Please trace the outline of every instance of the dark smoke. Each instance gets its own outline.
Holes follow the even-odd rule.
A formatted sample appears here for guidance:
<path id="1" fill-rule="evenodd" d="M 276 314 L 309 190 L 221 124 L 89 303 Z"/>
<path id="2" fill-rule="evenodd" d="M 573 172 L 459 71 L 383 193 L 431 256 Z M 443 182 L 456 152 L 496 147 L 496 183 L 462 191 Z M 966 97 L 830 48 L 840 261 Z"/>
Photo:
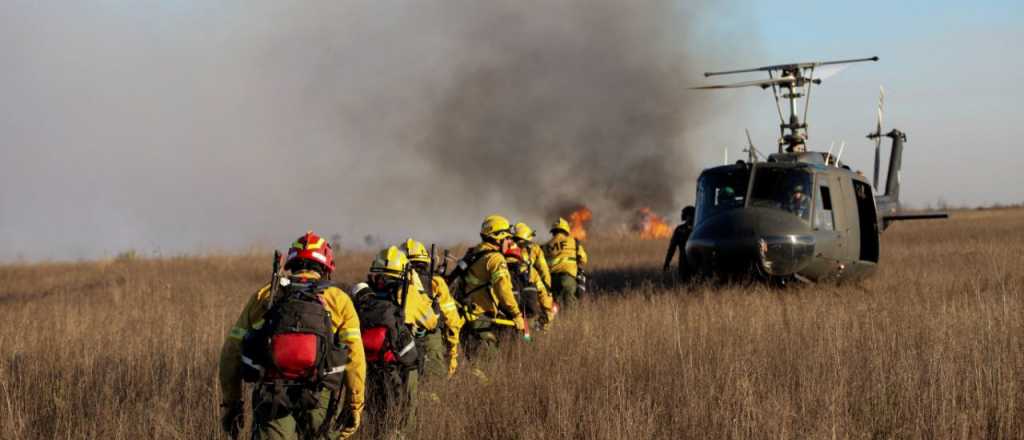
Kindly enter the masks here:
<path id="1" fill-rule="evenodd" d="M 496 211 L 544 230 L 561 204 L 587 203 L 598 219 L 643 205 L 667 212 L 692 199 L 692 129 L 703 122 L 692 98 L 685 90 L 713 60 L 737 20 L 720 12 L 718 4 L 592 0 L 530 0 L 289 3 L 266 0 L 238 2 L 178 2 L 159 8 L 128 0 L 84 4 L 41 1 L 11 4 L 0 17 L 0 95 L 5 97 L 0 126 L 5 172 L 0 174 L 0 258 L 94 258 L 127 249 L 166 254 L 242 249 L 252 244 L 279 247 L 310 228 L 326 236 L 338 233 L 344 246 L 376 246 L 410 237 L 441 243 L 474 240 L 481 218 Z"/>
<path id="2" fill-rule="evenodd" d="M 551 217 L 580 202 L 598 209 L 599 217 L 622 214 L 646 206 L 662 211 L 674 209 L 679 190 L 689 188 L 696 166 L 689 161 L 684 135 L 688 125 L 700 122 L 692 110 L 693 96 L 685 91 L 686 75 L 712 57 L 697 58 L 685 50 L 695 26 L 691 17 L 667 2 L 578 1 L 544 2 L 480 2 L 459 13 L 470 25 L 462 33 L 452 84 L 431 113 L 421 150 L 438 172 L 482 194 L 507 193 L 512 210 L 525 215 Z"/>

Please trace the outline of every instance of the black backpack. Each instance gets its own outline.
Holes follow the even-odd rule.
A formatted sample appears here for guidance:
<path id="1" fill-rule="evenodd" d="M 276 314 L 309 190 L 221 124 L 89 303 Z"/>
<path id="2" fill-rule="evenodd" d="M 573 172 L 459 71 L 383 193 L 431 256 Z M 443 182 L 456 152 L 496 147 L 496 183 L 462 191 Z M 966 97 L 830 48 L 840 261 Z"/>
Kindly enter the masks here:
<path id="1" fill-rule="evenodd" d="M 333 332 L 330 312 L 325 307 L 319 295 L 332 284 L 326 281 L 293 282 L 282 288 L 264 317 L 264 324 L 259 328 L 248 332 L 242 343 L 243 379 L 250 382 L 273 382 L 308 385 L 311 389 L 318 389 L 322 386 L 334 391 L 340 390 L 343 380 L 343 373 L 348 360 L 347 347 L 341 344 L 340 335 Z"/>
<path id="2" fill-rule="evenodd" d="M 540 313 L 539 292 L 535 284 L 530 282 L 530 275 L 532 268 L 527 265 L 527 262 L 520 260 L 514 260 L 516 261 L 507 263 L 513 288 L 513 293 L 519 305 L 520 311 L 526 318 L 532 318 L 537 317 Z"/>
<path id="3" fill-rule="evenodd" d="M 479 290 L 490 287 L 491 283 L 488 281 L 472 289 L 467 291 L 465 278 L 469 270 L 475 263 L 489 254 L 496 253 L 500 254 L 500 252 L 493 250 L 475 251 L 472 248 L 467 250 L 466 254 L 463 258 L 459 260 L 456 266 L 448 276 L 446 280 L 450 288 L 455 287 L 451 292 L 455 300 L 460 304 L 464 306 L 468 305 L 468 300 L 471 294 Z"/>
<path id="4" fill-rule="evenodd" d="M 360 319 L 362 338 L 367 364 L 379 366 L 388 365 L 398 366 L 408 369 L 418 369 L 422 359 L 420 351 L 416 346 L 413 333 L 404 322 L 402 310 L 398 304 L 385 292 L 375 292 L 362 295 L 356 301 L 356 309 Z"/>

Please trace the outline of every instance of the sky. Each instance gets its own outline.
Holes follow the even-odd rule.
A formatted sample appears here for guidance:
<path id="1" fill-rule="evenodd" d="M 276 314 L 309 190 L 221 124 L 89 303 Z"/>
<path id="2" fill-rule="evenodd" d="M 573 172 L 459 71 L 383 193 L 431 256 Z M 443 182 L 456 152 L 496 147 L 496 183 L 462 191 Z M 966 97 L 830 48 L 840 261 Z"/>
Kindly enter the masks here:
<path id="1" fill-rule="evenodd" d="M 879 84 L 886 88 L 885 125 L 908 132 L 903 172 L 903 199 L 911 205 L 1024 203 L 1019 142 L 1024 132 L 1022 80 L 1024 7 L 1014 2 L 797 2 L 702 1 L 602 3 L 622 20 L 577 11 L 601 2 L 508 2 L 516 7 L 481 7 L 471 2 L 338 2 L 299 9 L 284 2 L 144 2 L 121 0 L 71 2 L 9 1 L 0 15 L 0 97 L 0 164 L 0 261 L 99 259 L 130 248 L 153 254 L 203 253 L 285 243 L 307 228 L 341 234 L 348 245 L 364 245 L 366 234 L 390 240 L 433 234 L 441 241 L 472 240 L 480 217 L 514 204 L 517 199 L 492 187 L 468 203 L 466 183 L 423 171 L 423 138 L 432 130 L 460 130 L 438 122 L 437 103 L 447 103 L 469 69 L 504 63 L 500 50 L 519 50 L 536 42 L 517 28 L 531 29 L 561 50 L 593 51 L 604 39 L 580 29 L 591 23 L 624 34 L 638 58 L 615 52 L 610 60 L 632 58 L 626 71 L 610 71 L 602 81 L 626 78 L 623 91 L 666 93 L 627 82 L 677 73 L 680 92 L 664 102 L 678 108 L 666 152 L 680 170 L 668 206 L 691 203 L 694 178 L 700 169 L 721 163 L 724 148 L 739 158 L 748 127 L 759 149 L 772 150 L 777 134 L 775 110 L 769 94 L 754 88 L 716 92 L 685 90 L 709 82 L 699 72 L 799 61 L 878 56 L 882 61 L 851 66 L 814 91 L 809 121 L 812 148 L 846 140 L 845 163 L 870 171 L 873 144 L 863 137 L 873 128 Z M 541 212 L 515 208 L 508 214 L 537 224 L 548 221 Z M 506 48 L 488 40 L 495 35 L 516 40 Z M 481 52 L 474 38 L 496 47 L 495 53 Z M 607 101 L 648 111 L 629 99 Z M 650 54 L 634 40 L 652 37 Z M 536 103 L 523 96 L 525 104 L 510 110 L 534 109 Z M 563 46 L 550 42 L 561 37 L 578 40 Z M 544 81 L 528 92 L 552 91 Z M 651 61 L 651 56 L 681 61 L 676 64 Z"/>
<path id="2" fill-rule="evenodd" d="M 786 2 L 786 8 L 779 8 L 777 2 L 751 2 L 758 29 L 750 59 L 744 65 L 709 66 L 708 71 L 795 62 L 880 56 L 880 62 L 852 65 L 829 79 L 813 91 L 809 122 L 812 148 L 827 150 L 830 143 L 847 142 L 843 161 L 870 174 L 873 161 L 873 142 L 863 137 L 873 129 L 880 85 L 885 87 L 884 127 L 902 129 L 908 136 L 903 162 L 903 202 L 921 207 L 939 205 L 968 206 L 1024 202 L 1024 160 L 1018 146 L 1024 135 L 1024 113 L 1018 103 L 1024 102 L 1024 88 L 1019 84 L 1024 78 L 1024 3 L 1011 1 L 940 1 Z M 769 91 L 749 88 L 717 93 L 736 100 L 736 111 L 724 118 L 749 129 L 760 149 L 771 150 L 778 135 L 776 112 Z M 703 158 L 708 161 L 721 161 L 723 149 L 731 145 L 730 157 L 738 157 L 746 140 L 742 128 L 731 129 L 715 124 L 713 138 L 720 147 Z M 720 78 L 737 81 L 760 78 L 753 74 Z M 888 149 L 883 146 L 883 181 Z"/>

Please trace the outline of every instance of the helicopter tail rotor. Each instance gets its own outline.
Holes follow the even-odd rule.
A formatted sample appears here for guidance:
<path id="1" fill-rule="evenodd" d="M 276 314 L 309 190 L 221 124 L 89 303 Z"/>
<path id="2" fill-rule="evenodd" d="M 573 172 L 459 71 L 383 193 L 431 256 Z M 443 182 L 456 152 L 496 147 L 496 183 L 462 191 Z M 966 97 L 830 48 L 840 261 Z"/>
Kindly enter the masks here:
<path id="1" fill-rule="evenodd" d="M 882 138 L 883 109 L 884 103 L 884 88 L 880 86 L 879 102 L 877 111 L 876 130 L 872 133 L 868 135 L 868 139 L 875 139 L 874 164 L 873 187 L 877 189 L 879 185 L 880 165 L 880 150 Z"/>

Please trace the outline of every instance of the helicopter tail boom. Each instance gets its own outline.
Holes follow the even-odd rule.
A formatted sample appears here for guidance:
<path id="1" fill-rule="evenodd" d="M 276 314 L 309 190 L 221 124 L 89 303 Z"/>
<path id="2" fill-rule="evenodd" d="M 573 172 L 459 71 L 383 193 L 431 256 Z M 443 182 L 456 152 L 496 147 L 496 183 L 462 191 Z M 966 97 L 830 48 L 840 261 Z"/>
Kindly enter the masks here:
<path id="1" fill-rule="evenodd" d="M 881 226 L 882 230 L 886 229 L 892 222 L 910 220 L 941 219 L 948 218 L 948 213 L 940 211 L 904 211 L 900 204 L 901 167 L 903 150 L 906 134 L 896 128 L 887 133 L 883 135 L 892 139 L 889 165 L 885 185 L 885 194 L 876 197 L 876 202 L 881 212 Z"/>

